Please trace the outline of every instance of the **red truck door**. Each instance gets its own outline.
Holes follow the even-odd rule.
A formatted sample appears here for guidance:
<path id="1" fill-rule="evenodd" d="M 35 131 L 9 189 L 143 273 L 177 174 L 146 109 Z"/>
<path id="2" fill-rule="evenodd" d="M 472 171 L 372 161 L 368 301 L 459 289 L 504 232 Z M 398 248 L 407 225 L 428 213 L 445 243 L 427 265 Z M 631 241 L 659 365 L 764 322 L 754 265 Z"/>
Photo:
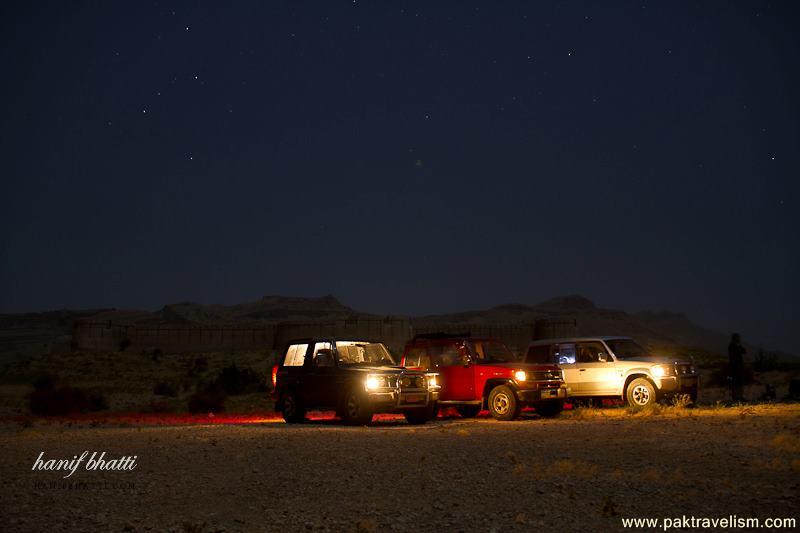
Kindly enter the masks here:
<path id="1" fill-rule="evenodd" d="M 442 389 L 440 395 L 441 400 L 451 400 L 470 401 L 475 400 L 475 367 L 466 356 L 467 355 L 463 348 L 455 343 L 433 344 L 428 349 L 432 364 L 432 370 L 439 373 Z"/>

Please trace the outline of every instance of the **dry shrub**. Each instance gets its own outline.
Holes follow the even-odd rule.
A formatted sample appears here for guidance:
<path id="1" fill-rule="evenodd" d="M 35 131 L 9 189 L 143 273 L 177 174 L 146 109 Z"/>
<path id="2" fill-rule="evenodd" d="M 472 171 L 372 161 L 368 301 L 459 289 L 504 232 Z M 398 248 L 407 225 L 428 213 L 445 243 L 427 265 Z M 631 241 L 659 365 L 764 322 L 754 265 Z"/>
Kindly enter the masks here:
<path id="1" fill-rule="evenodd" d="M 238 395 L 256 392 L 262 392 L 266 390 L 265 378 L 251 368 L 239 368 L 234 362 L 228 366 L 223 368 L 220 372 L 217 378 L 218 385 L 229 395 Z"/>
<path id="2" fill-rule="evenodd" d="M 664 413 L 664 407 L 658 403 L 651 403 L 644 407 L 634 407 L 630 406 L 626 407 L 626 412 L 629 417 L 645 418 L 660 415 Z"/>
<path id="3" fill-rule="evenodd" d="M 178 393 L 179 386 L 175 383 L 170 381 L 163 381 L 158 383 L 154 386 L 153 393 L 156 395 L 161 396 L 176 397 Z"/>
<path id="4" fill-rule="evenodd" d="M 602 410 L 594 407 L 577 407 L 572 410 L 570 417 L 575 420 L 587 420 L 597 418 L 605 415 Z"/>
<path id="5" fill-rule="evenodd" d="M 755 407 L 743 405 L 739 407 L 739 417 L 742 418 L 746 418 L 747 416 L 755 414 Z"/>
<path id="6" fill-rule="evenodd" d="M 687 394 L 677 394 L 671 398 L 670 403 L 671 407 L 678 409 L 684 409 L 693 403 L 692 402 L 691 397 Z"/>
<path id="7" fill-rule="evenodd" d="M 195 413 L 221 412 L 225 410 L 225 403 L 227 396 L 224 390 L 216 383 L 212 383 L 197 390 L 189 399 L 188 408 L 190 412 Z"/>
<path id="8" fill-rule="evenodd" d="M 171 413 L 177 411 L 177 407 L 173 404 L 167 401 L 159 399 L 155 399 L 143 406 L 138 409 L 139 412 L 148 413 Z"/>
<path id="9" fill-rule="evenodd" d="M 29 396 L 29 407 L 32 414 L 43 416 L 58 416 L 82 412 L 103 410 L 108 408 L 106 400 L 102 394 L 89 392 L 67 385 L 59 384 L 57 378 L 49 374 L 43 374 L 33 382 L 34 390 Z"/>

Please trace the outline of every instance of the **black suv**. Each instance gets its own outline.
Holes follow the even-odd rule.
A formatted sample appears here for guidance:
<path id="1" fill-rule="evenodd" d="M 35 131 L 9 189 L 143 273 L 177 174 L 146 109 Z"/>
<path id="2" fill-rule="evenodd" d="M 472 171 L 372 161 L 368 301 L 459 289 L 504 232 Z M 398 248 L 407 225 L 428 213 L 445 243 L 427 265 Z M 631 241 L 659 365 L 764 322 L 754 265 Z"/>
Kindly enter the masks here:
<path id="1" fill-rule="evenodd" d="M 307 409 L 334 409 L 346 423 L 363 425 L 370 422 L 374 413 L 400 412 L 410 424 L 422 424 L 435 417 L 437 403 L 440 388 L 437 383 L 437 374 L 398 367 L 384 344 L 379 342 L 320 338 L 291 340 L 273 371 L 275 409 L 281 411 L 286 422 L 299 422 L 304 420 Z"/>

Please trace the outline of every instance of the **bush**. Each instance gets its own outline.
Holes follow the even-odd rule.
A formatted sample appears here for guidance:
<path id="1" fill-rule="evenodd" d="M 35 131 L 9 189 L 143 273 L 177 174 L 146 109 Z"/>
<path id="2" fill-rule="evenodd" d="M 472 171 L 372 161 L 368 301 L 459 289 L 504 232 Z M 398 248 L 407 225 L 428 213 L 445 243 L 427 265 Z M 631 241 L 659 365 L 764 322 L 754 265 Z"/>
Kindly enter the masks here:
<path id="1" fill-rule="evenodd" d="M 169 413 L 177 411 L 174 405 L 164 400 L 158 399 L 156 400 L 152 400 L 148 403 L 138 409 L 140 412 L 147 413 Z"/>
<path id="2" fill-rule="evenodd" d="M 119 351 L 123 352 L 131 345 L 131 341 L 129 338 L 125 337 L 126 338 L 122 338 L 119 342 Z"/>
<path id="3" fill-rule="evenodd" d="M 154 386 L 153 393 L 159 396 L 166 396 L 173 397 L 177 396 L 178 392 L 178 385 L 173 382 L 165 382 L 163 381 L 158 383 Z"/>
<path id="4" fill-rule="evenodd" d="M 106 410 L 108 406 L 105 397 L 98 393 L 88 393 L 80 389 L 64 385 L 58 385 L 56 378 L 48 374 L 44 374 L 34 381 L 34 390 L 29 397 L 29 407 L 32 414 L 44 416 L 58 416 L 81 412 Z"/>
<path id="5" fill-rule="evenodd" d="M 188 408 L 190 412 L 195 413 L 220 412 L 225 410 L 224 405 L 227 396 L 224 389 L 217 382 L 213 382 L 199 389 L 189 398 Z"/>
<path id="6" fill-rule="evenodd" d="M 713 369 L 708 376 L 707 381 L 705 381 L 704 385 L 709 386 L 717 386 L 726 387 L 730 386 L 728 381 L 729 369 L 727 362 Z M 743 371 L 743 381 L 742 385 L 748 385 L 754 383 L 755 379 L 754 375 L 753 368 L 748 365 L 745 365 Z"/>
<path id="7" fill-rule="evenodd" d="M 89 411 L 101 411 L 109 407 L 103 394 L 88 393 L 68 385 L 57 385 L 53 382 L 50 386 L 36 388 L 27 399 L 32 414 L 43 416 L 58 416 Z"/>
<path id="8" fill-rule="evenodd" d="M 35 390 L 44 389 L 48 389 L 53 388 L 56 384 L 57 378 L 47 372 L 44 372 L 34 379 L 32 384 Z"/>
<path id="9" fill-rule="evenodd" d="M 190 377 L 196 374 L 200 374 L 205 373 L 208 369 L 208 359 L 204 356 L 199 356 L 194 359 L 188 373 Z"/>
<path id="10" fill-rule="evenodd" d="M 221 370 L 216 380 L 220 387 L 229 395 L 239 395 L 254 392 L 258 392 L 266 390 L 264 379 L 261 375 L 250 368 L 239 369 L 234 362 Z"/>

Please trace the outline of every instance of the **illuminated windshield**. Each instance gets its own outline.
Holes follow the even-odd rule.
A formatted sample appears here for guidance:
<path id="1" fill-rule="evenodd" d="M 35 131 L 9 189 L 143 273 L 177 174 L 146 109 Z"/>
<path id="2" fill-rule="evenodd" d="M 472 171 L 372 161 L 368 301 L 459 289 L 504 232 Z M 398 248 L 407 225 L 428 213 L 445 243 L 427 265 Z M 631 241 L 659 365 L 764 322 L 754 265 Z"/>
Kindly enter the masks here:
<path id="1" fill-rule="evenodd" d="M 476 363 L 487 362 L 485 363 L 496 362 L 511 362 L 515 360 L 513 354 L 502 342 L 494 341 L 470 341 L 471 347 L 471 351 Z"/>
<path id="2" fill-rule="evenodd" d="M 611 340 L 605 340 L 606 344 L 610 347 L 614 355 L 619 359 L 633 359 L 648 355 L 648 351 L 643 347 L 631 339 L 613 339 Z"/>
<path id="3" fill-rule="evenodd" d="M 339 364 L 374 364 L 395 366 L 395 363 L 385 346 L 381 343 L 372 343 L 360 341 L 336 341 L 336 347 Z"/>

